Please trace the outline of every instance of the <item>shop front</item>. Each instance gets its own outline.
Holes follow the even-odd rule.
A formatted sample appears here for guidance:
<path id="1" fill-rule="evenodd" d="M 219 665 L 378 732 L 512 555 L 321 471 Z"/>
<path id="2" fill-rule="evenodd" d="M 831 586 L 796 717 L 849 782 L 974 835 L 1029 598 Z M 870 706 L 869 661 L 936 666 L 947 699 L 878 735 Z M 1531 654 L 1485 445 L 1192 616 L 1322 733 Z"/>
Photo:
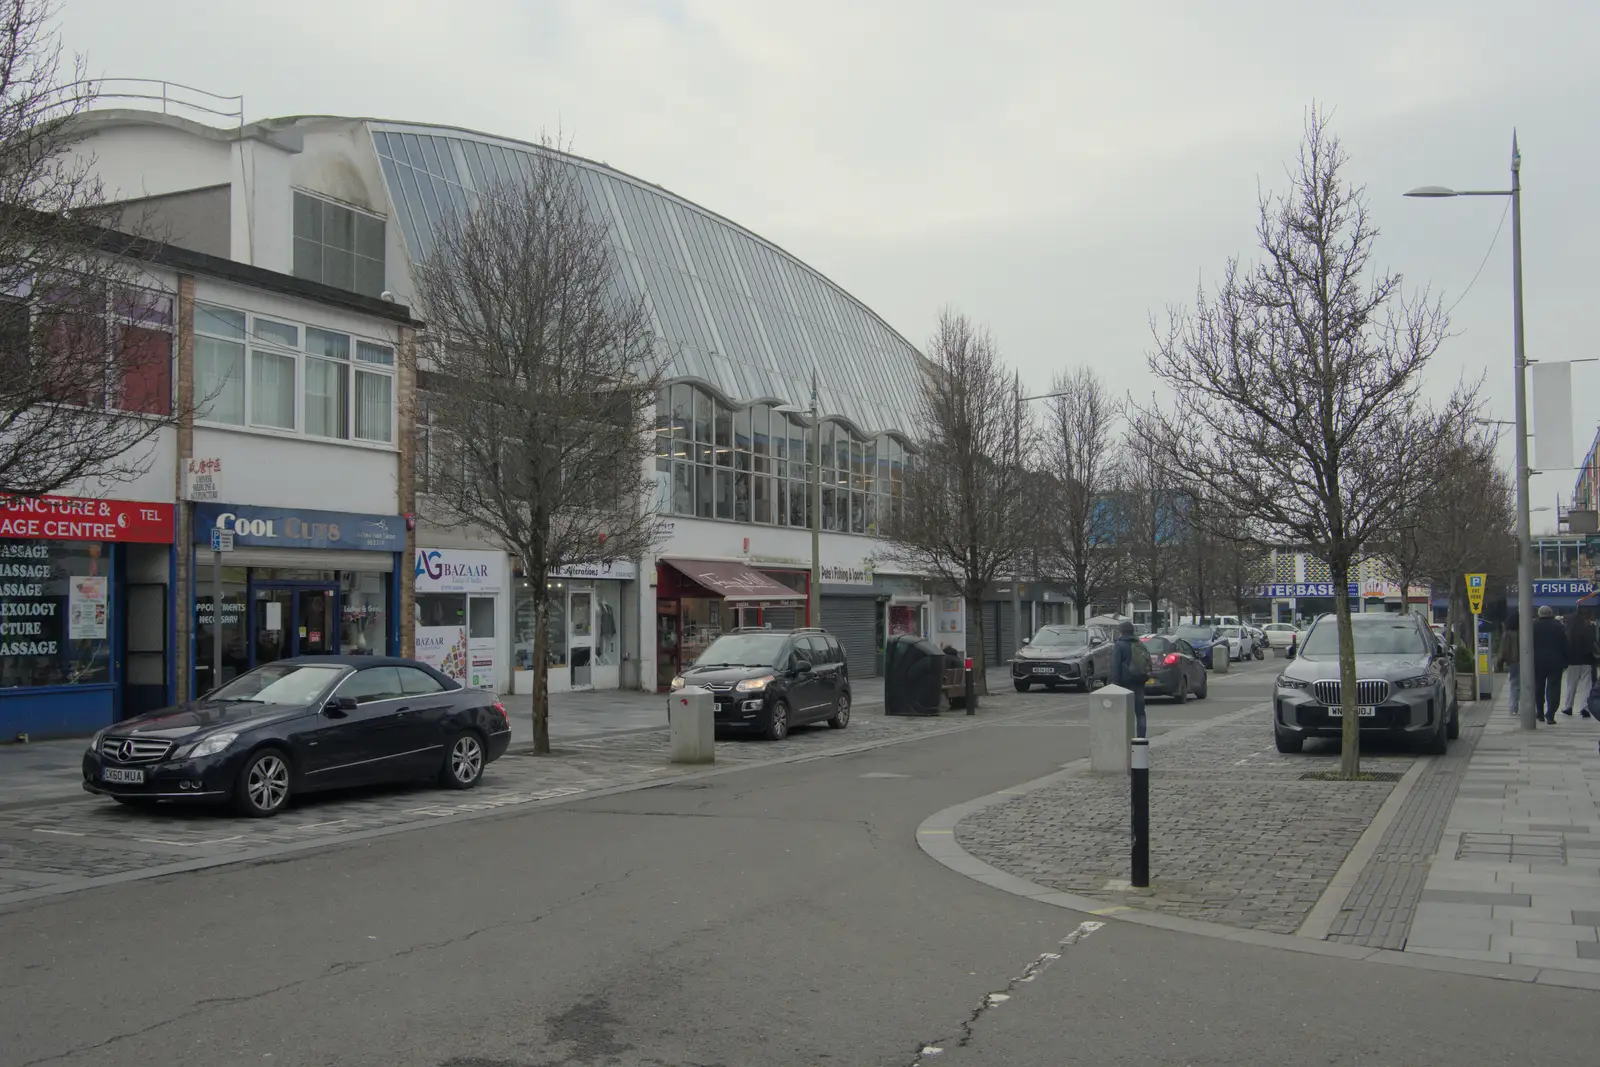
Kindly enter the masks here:
<path id="1" fill-rule="evenodd" d="M 121 718 L 159 707 L 170 701 L 172 677 L 168 661 L 174 508 L 172 504 L 49 496 L 37 498 L 0 498 L 0 737 L 8 741 L 24 733 L 33 739 L 90 733 Z"/>
<path id="2" fill-rule="evenodd" d="M 561 567 L 545 577 L 547 602 L 545 670 L 550 693 L 622 687 L 625 652 L 627 590 L 636 577 L 636 567 L 629 561 Z M 534 683 L 534 642 L 536 623 L 532 578 L 518 574 L 514 585 L 514 686 L 517 693 L 532 693 Z"/>
<path id="3" fill-rule="evenodd" d="M 195 505 L 194 548 L 191 560 L 195 601 L 193 692 L 204 693 L 247 670 L 275 660 L 302 655 L 398 655 L 398 618 L 395 610 L 399 559 L 404 559 L 406 528 L 403 516 L 336 512 L 203 502 Z M 233 550 L 221 554 L 222 615 L 219 628 L 213 609 L 213 555 L 209 547 L 212 529 L 232 533 Z M 222 649 L 220 678 L 214 677 L 213 656 L 219 634 Z"/>
<path id="4" fill-rule="evenodd" d="M 665 692 L 685 664 L 691 663 L 723 632 L 736 628 L 788 629 L 800 624 L 805 614 L 806 592 L 779 580 L 792 572 L 772 575 L 735 561 L 668 558 L 658 563 L 656 599 L 656 689 Z"/>
<path id="5" fill-rule="evenodd" d="M 414 559 L 415 605 L 415 657 L 467 687 L 499 692 L 504 689 L 503 669 L 507 659 L 501 652 L 499 635 L 507 631 L 501 621 L 506 581 L 505 555 L 499 552 L 428 548 L 418 548 Z"/>

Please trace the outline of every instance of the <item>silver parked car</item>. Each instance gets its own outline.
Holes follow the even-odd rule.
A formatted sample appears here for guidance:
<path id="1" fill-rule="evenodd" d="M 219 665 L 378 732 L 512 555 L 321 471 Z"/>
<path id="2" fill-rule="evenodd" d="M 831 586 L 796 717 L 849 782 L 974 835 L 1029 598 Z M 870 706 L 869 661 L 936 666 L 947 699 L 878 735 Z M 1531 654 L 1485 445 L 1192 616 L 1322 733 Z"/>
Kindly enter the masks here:
<path id="1" fill-rule="evenodd" d="M 1455 697 L 1454 667 L 1451 658 L 1423 620 L 1413 614 L 1357 614 L 1351 619 L 1356 658 L 1358 722 L 1363 736 L 1379 735 L 1420 740 L 1426 752 L 1441 754 L 1459 733 L 1459 709 Z M 1295 659 L 1277 679 L 1273 701 L 1275 742 L 1279 752 L 1299 752 L 1308 736 L 1340 736 L 1342 723 L 1337 617 L 1326 613 L 1311 626 Z"/>

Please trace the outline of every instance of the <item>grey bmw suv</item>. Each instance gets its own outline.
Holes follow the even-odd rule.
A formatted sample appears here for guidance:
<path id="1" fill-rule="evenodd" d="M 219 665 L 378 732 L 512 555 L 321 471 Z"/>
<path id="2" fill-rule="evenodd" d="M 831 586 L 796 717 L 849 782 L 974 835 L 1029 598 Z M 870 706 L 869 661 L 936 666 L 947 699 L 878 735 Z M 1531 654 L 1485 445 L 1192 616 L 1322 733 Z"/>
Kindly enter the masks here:
<path id="1" fill-rule="evenodd" d="M 1455 697 L 1455 671 L 1449 656 L 1422 618 L 1411 614 L 1357 614 L 1351 620 L 1356 659 L 1358 716 L 1361 733 L 1419 740 L 1426 752 L 1441 754 L 1459 733 L 1459 709 Z M 1340 735 L 1342 731 L 1341 690 L 1337 620 L 1331 613 L 1316 619 L 1298 655 L 1277 678 L 1273 700 L 1275 745 L 1280 752 L 1300 752 L 1307 737 Z"/>

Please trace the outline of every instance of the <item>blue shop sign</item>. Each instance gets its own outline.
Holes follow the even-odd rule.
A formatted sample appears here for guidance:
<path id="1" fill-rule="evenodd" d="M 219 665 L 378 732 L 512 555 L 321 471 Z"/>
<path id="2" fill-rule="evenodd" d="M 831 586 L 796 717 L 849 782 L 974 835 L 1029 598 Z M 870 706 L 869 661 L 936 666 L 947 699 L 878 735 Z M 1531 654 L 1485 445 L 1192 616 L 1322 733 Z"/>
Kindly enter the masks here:
<path id="1" fill-rule="evenodd" d="M 1594 591 L 1594 583 L 1584 579 L 1572 579 L 1570 580 L 1533 580 L 1532 585 L 1533 596 L 1562 597 L 1585 597 Z"/>
<path id="2" fill-rule="evenodd" d="M 405 550 L 405 518 L 397 515 L 379 515 L 208 503 L 199 503 L 195 505 L 194 539 L 197 544 L 209 544 L 211 529 L 231 530 L 237 546 L 401 552 Z"/>
<path id="3" fill-rule="evenodd" d="M 1261 585 L 1257 595 L 1261 598 L 1276 599 L 1334 597 L 1335 584 L 1331 582 L 1312 582 L 1310 583 L 1284 583 Z M 1350 598 L 1359 598 L 1359 583 L 1351 582 L 1348 587 Z"/>

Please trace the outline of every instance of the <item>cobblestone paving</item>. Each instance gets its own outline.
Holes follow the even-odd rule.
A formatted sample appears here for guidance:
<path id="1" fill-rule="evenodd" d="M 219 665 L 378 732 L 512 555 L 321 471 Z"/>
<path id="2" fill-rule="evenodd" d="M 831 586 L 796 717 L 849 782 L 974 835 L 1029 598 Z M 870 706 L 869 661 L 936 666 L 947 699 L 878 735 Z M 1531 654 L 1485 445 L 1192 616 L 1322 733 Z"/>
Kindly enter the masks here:
<path id="1" fill-rule="evenodd" d="M 1374 854 L 1363 870 L 1328 932 L 1328 940 L 1400 951 L 1403 947 L 1453 804 L 1491 708 L 1491 701 L 1462 705 L 1462 734 L 1445 756 L 1434 759 L 1420 774 L 1394 821 L 1384 833 Z"/>
<path id="2" fill-rule="evenodd" d="M 352 833 L 522 805 L 617 786 L 669 780 L 708 769 L 668 763 L 669 737 L 664 730 L 559 744 L 553 758 L 510 753 L 489 766 L 478 788 L 463 793 L 416 785 L 308 796 L 274 819 L 238 819 L 222 808 L 165 805 L 153 811 L 124 807 L 108 799 L 79 800 L 0 811 L 0 906 L 19 893 L 138 871 L 158 874 L 175 863 L 224 862 L 265 848 L 324 845 Z M 828 755 L 866 744 L 960 730 L 971 724 L 1047 706 L 1040 699 L 994 697 L 975 720 L 959 714 L 927 718 L 895 718 L 860 712 L 844 731 L 822 725 L 798 728 L 782 743 L 740 738 L 716 742 L 717 766 Z"/>
<path id="3" fill-rule="evenodd" d="M 1304 772 L 1336 767 L 1337 751 L 1325 745 L 1305 755 L 1281 755 L 1273 749 L 1269 713 L 1264 705 L 1259 712 L 1168 743 L 1158 736 L 1151 744 L 1151 891 L 1128 890 L 1130 832 L 1128 782 L 1123 776 L 1071 776 L 1044 788 L 973 813 L 956 826 L 956 839 L 965 850 L 993 866 L 1041 885 L 1148 910 L 1282 933 L 1294 933 L 1394 786 L 1391 782 L 1351 783 L 1299 780 Z M 1366 755 L 1364 770 L 1404 772 L 1414 760 L 1410 754 Z"/>

